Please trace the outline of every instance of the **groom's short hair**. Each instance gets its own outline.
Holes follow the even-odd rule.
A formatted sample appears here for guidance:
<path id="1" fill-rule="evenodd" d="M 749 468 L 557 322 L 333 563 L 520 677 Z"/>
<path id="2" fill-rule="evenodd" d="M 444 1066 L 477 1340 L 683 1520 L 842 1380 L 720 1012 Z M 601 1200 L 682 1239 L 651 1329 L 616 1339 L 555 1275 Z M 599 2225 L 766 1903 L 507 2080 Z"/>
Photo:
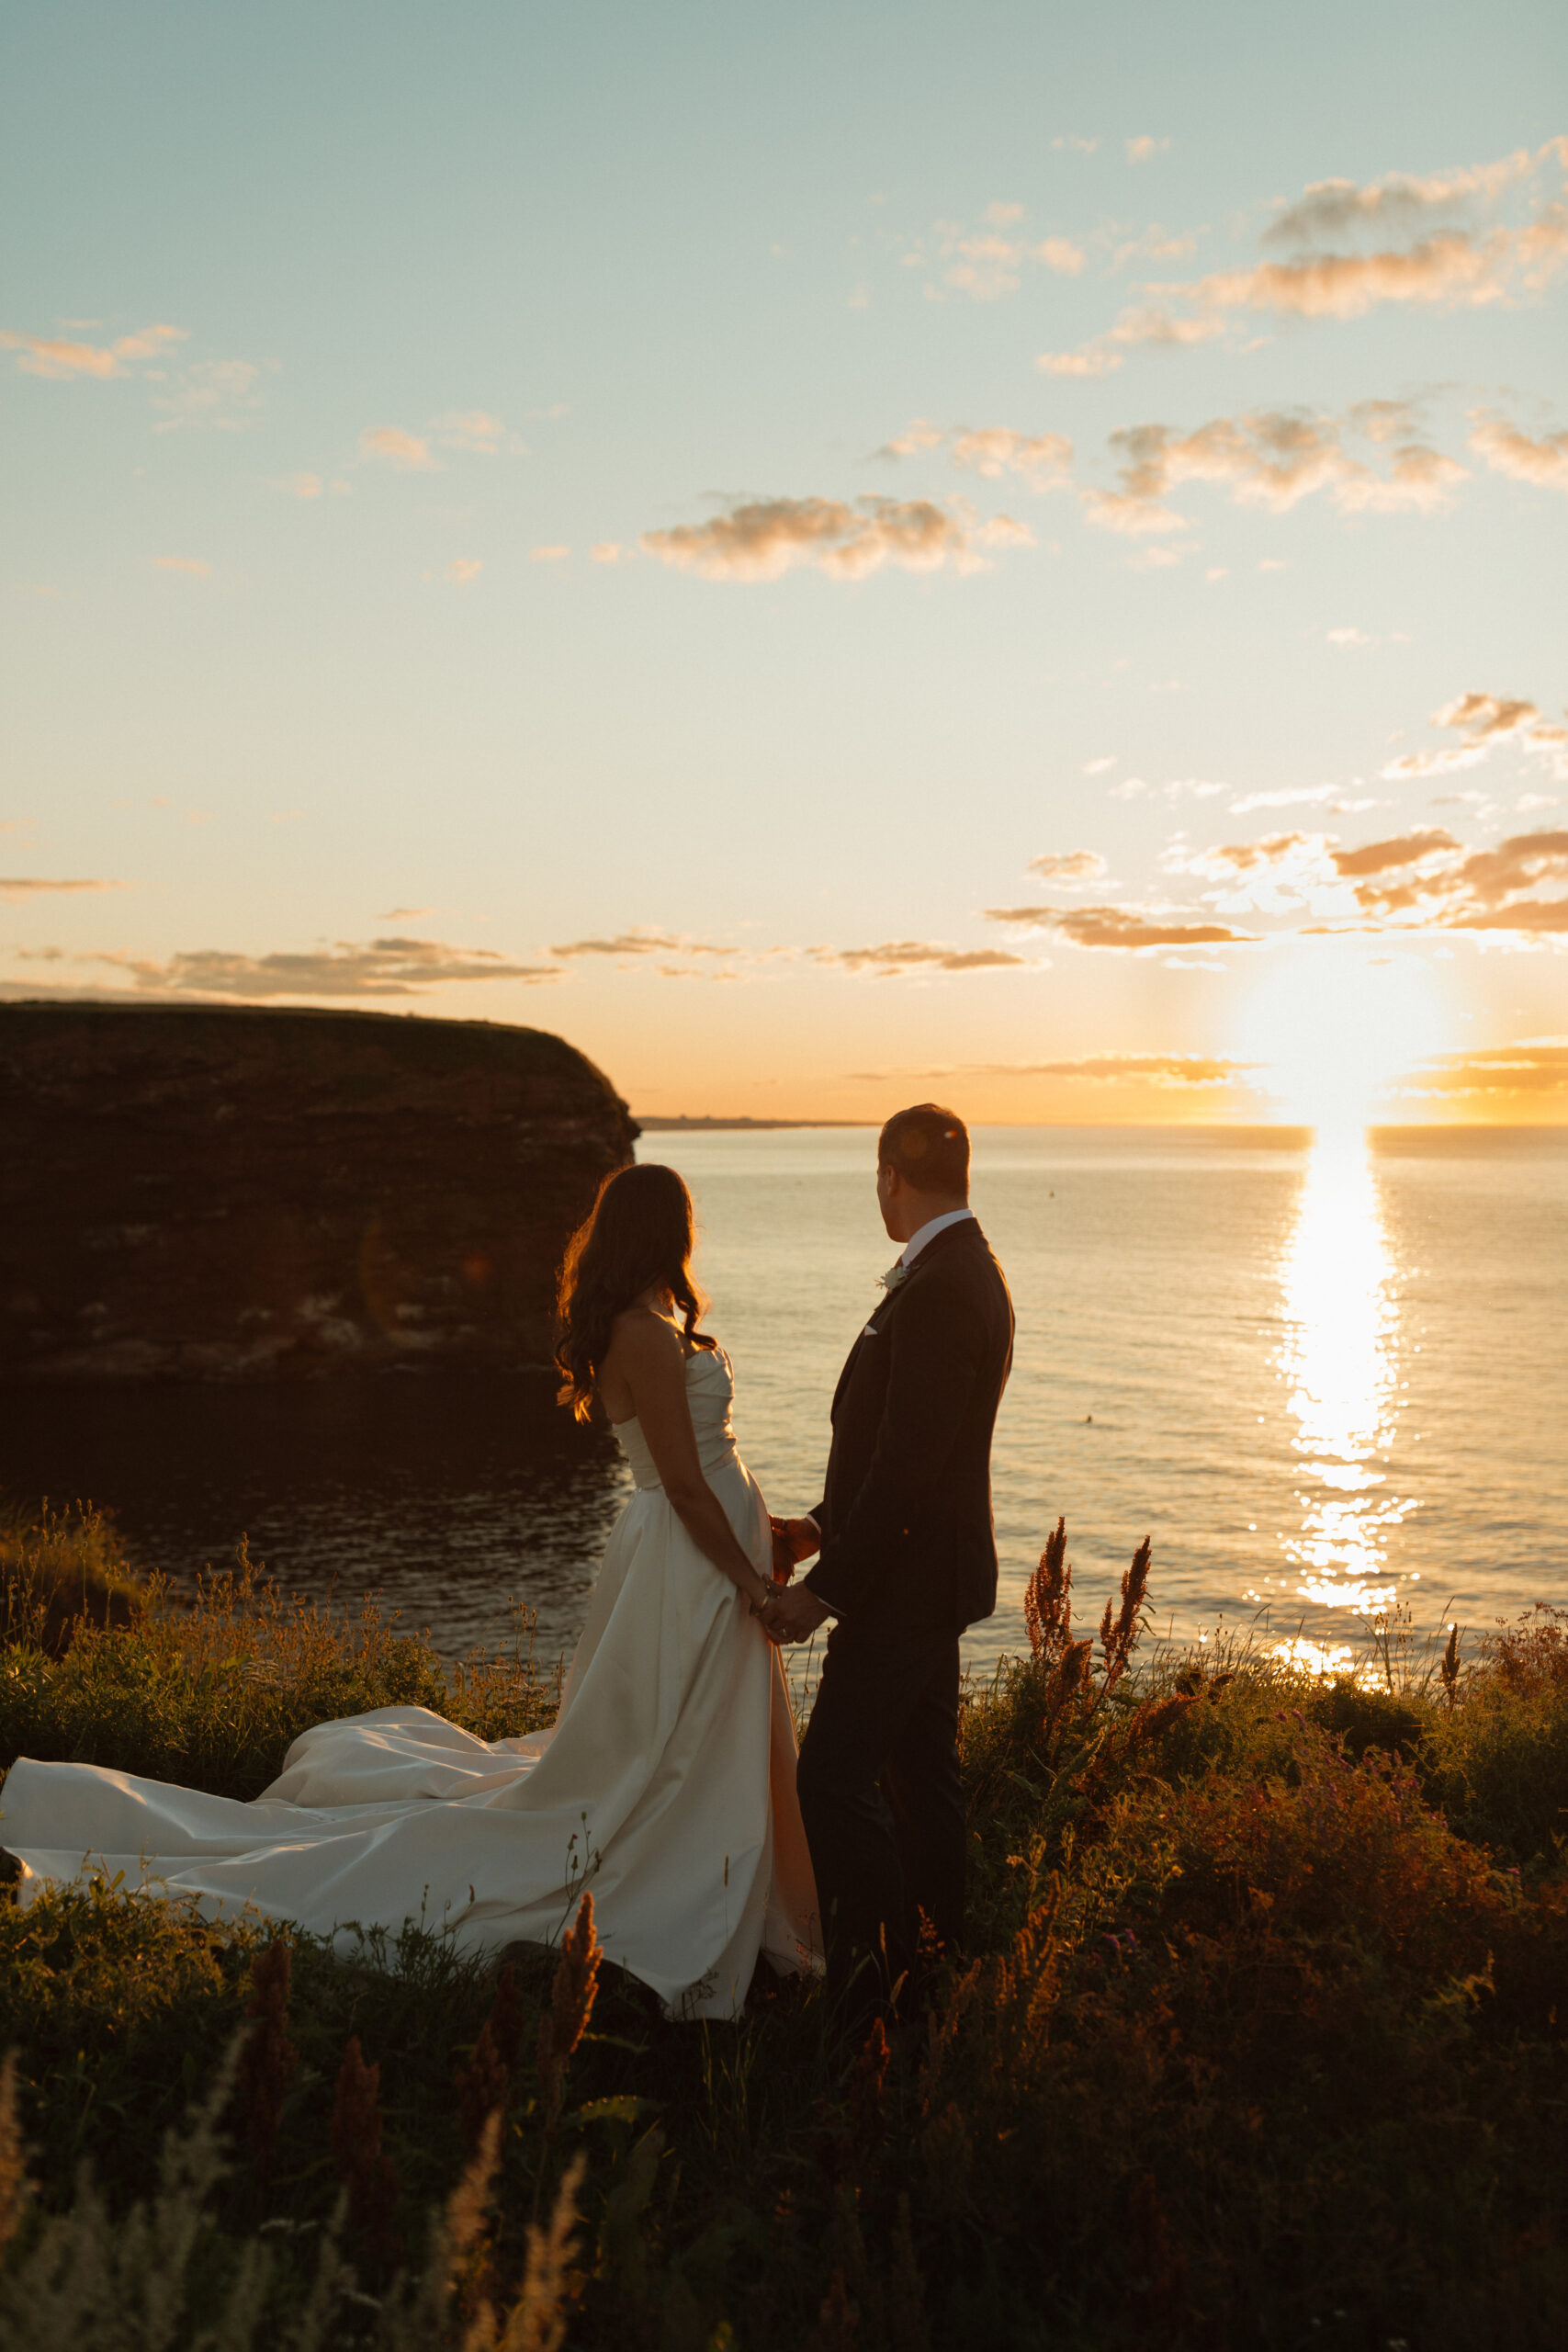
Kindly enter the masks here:
<path id="1" fill-rule="evenodd" d="M 970 1151 L 969 1139 L 964 1122 L 950 1108 L 929 1102 L 916 1105 L 894 1114 L 882 1127 L 878 1144 L 878 1167 L 890 1167 L 919 1192 L 967 1197 Z"/>

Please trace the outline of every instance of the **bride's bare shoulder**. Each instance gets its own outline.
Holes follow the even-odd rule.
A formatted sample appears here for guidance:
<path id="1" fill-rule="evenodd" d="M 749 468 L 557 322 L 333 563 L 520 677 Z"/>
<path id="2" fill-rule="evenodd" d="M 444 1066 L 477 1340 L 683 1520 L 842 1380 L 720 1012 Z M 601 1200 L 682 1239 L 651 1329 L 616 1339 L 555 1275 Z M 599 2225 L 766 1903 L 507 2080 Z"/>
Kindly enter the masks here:
<path id="1" fill-rule="evenodd" d="M 654 1363 L 671 1359 L 678 1361 L 682 1353 L 680 1336 L 672 1322 L 648 1305 L 636 1303 L 618 1312 L 612 1324 L 609 1352 L 624 1363 Z"/>

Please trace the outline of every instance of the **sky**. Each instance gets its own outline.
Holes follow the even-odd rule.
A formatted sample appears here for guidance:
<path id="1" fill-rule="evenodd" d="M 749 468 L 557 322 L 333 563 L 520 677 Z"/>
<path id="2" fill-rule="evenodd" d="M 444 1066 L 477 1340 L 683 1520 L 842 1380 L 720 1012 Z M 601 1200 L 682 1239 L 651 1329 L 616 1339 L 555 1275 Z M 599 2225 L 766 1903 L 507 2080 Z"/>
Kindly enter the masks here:
<path id="1" fill-rule="evenodd" d="M 859 1119 L 934 1094 L 978 1121 L 1556 1119 L 1568 1113 L 1568 15 L 1557 0 L 1269 10 L 1245 5 L 642 6 L 8 3 L 0 12 L 0 994 L 311 1004 L 536 1024 L 569 1036 L 643 1113 Z"/>

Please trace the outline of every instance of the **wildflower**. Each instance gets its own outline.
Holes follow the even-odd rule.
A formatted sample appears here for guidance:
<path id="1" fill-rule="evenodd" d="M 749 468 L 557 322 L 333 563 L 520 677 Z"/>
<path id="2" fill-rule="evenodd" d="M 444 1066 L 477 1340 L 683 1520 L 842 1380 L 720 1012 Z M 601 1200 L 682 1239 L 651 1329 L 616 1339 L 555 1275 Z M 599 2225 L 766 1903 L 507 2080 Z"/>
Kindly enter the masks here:
<path id="1" fill-rule="evenodd" d="M 1459 1642 L 1459 1628 L 1456 1620 L 1450 1626 L 1449 1638 L 1440 1665 L 1439 1673 L 1450 1709 L 1454 1706 L 1461 1667 Z"/>
<path id="2" fill-rule="evenodd" d="M 0 2066 L 0 2256 L 21 2225 L 27 2192 L 26 2166 L 21 2135 L 17 2083 L 17 2053 L 13 2048 Z"/>
<path id="3" fill-rule="evenodd" d="M 592 1892 L 584 1891 L 574 1926 L 562 1938 L 559 1961 L 553 1984 L 551 2007 L 541 2020 L 537 2046 L 537 2065 L 547 2130 L 552 2132 L 560 2111 L 567 2066 L 585 2030 L 593 2007 L 602 1951 L 595 1937 Z"/>
<path id="4" fill-rule="evenodd" d="M 379 2065 L 365 2064 L 357 2037 L 351 2037 L 345 2048 L 336 2084 L 329 2139 L 338 2172 L 348 2192 L 348 2226 L 361 2234 L 372 2262 L 389 2263 L 396 2258 L 400 2247 L 392 2219 L 398 2195 L 398 2177 L 391 2158 L 381 2151 L 383 2122 L 378 2102 Z"/>
<path id="5" fill-rule="evenodd" d="M 508 1962 L 499 1972 L 493 2007 L 481 2027 L 468 2063 L 457 2073 L 459 2123 L 470 2156 L 477 2151 L 487 2118 L 493 2110 L 503 2109 L 508 2102 L 521 2043 L 523 2021 L 513 1965 Z"/>
<path id="6" fill-rule="evenodd" d="M 1109 1694 L 1124 1672 L 1137 1641 L 1149 1574 L 1151 1555 L 1151 1541 L 1146 1535 L 1121 1581 L 1121 1607 L 1113 1620 L 1111 1601 L 1108 1600 L 1100 1631 L 1103 1662 L 1103 1691 Z"/>
<path id="7" fill-rule="evenodd" d="M 287 1939 L 277 1937 L 251 1960 L 253 1991 L 243 2012 L 252 2024 L 240 2054 L 235 2106 L 249 2147 L 257 2185 L 265 2189 L 270 2180 L 275 2162 L 284 2093 L 299 2062 L 299 2052 L 288 2037 L 288 2021 L 291 1978 L 291 1950 Z"/>
<path id="8" fill-rule="evenodd" d="M 1025 1589 L 1023 1604 L 1026 1629 L 1036 1665 L 1047 1662 L 1058 1656 L 1071 1639 L 1071 1566 L 1066 1562 L 1065 1518 L 1060 1518 Z"/>

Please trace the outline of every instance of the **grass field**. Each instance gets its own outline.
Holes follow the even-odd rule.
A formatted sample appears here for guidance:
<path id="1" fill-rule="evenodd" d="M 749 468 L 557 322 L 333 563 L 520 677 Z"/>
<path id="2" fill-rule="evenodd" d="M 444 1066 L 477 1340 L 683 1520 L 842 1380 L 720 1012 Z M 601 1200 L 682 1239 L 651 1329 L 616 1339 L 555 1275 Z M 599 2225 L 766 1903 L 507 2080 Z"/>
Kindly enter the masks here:
<path id="1" fill-rule="evenodd" d="M 441 1939 L 410 1931 L 345 1964 L 304 1936 L 211 1929 L 181 1910 L 99 1885 L 0 1908 L 0 2051 L 11 2051 L 0 2138 L 0 2335 L 12 2346 L 585 2346 L 755 2352 L 947 2352 L 947 2346 L 1557 2346 L 1568 2334 L 1568 1619 L 1548 1610 L 1445 1664 L 1389 1641 L 1361 1678 L 1317 1681 L 1254 1657 L 1141 1659 L 1137 1585 L 1092 1645 L 1072 1625 L 1066 1561 L 1055 1548 L 1033 1589 L 1031 1652 L 967 1696 L 964 1736 L 972 1845 L 972 1953 L 938 1970 L 922 2016 L 842 2063 L 815 1987 L 761 1981 L 739 2027 L 676 2027 L 615 1971 L 541 1952 L 502 1984 Z M 525 1652 L 451 1670 L 370 1608 L 347 1623 L 282 1603 L 243 1567 L 182 1608 L 156 1589 L 63 1641 L 49 1600 L 92 1560 L 115 1582 L 113 1542 L 84 1515 L 6 1537 L 0 1754 L 93 1760 L 248 1798 L 312 1721 L 413 1700 L 493 1737 L 550 1719 L 557 1684 Z"/>

